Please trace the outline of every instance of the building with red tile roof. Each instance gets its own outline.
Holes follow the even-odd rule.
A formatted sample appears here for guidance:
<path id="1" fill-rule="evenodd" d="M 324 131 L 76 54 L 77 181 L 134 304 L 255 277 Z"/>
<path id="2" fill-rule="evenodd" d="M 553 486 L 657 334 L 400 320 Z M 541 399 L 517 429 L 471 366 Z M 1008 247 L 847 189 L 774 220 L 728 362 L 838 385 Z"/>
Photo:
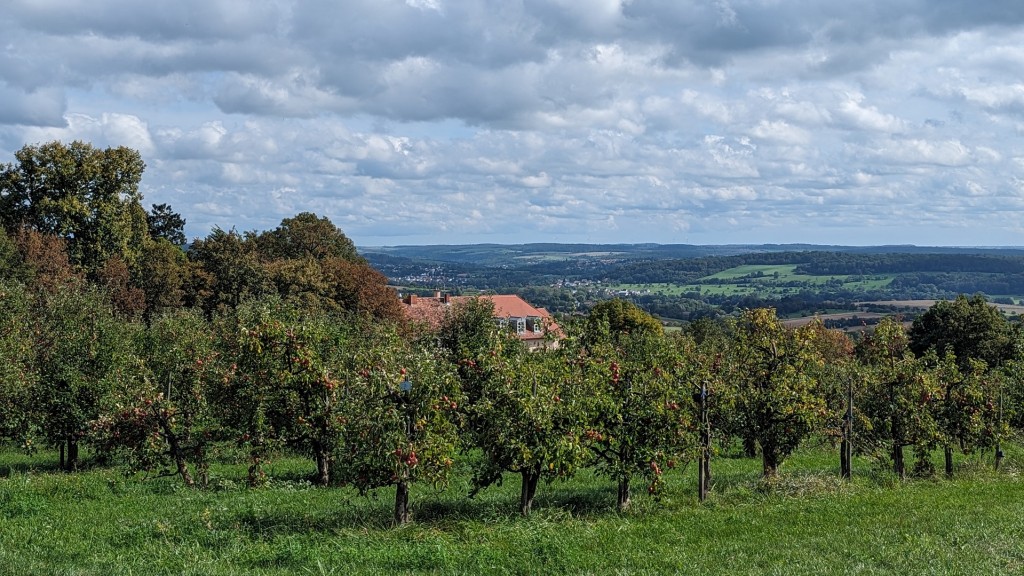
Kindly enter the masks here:
<path id="1" fill-rule="evenodd" d="M 560 328 L 546 309 L 535 307 L 516 295 L 451 296 L 437 292 L 433 298 L 408 294 L 402 301 L 406 315 L 415 322 L 423 323 L 433 329 L 439 328 L 449 308 L 461 301 L 477 298 L 490 300 L 494 306 L 494 319 L 498 324 L 510 328 L 531 349 L 549 348 L 556 347 L 561 334 Z"/>

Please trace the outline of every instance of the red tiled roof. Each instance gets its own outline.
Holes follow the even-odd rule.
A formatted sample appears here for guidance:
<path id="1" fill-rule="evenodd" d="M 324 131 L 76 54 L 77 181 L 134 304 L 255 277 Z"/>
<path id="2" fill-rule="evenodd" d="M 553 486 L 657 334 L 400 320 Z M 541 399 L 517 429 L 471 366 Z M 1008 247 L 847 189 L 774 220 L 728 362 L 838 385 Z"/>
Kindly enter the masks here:
<path id="1" fill-rule="evenodd" d="M 435 329 L 439 327 L 449 306 L 457 302 L 469 300 L 475 297 L 463 296 L 444 296 L 426 297 L 411 295 L 403 299 L 403 309 L 411 320 L 425 323 Z M 560 329 L 546 309 L 534 307 L 517 295 L 483 295 L 478 297 L 494 302 L 495 318 L 524 317 L 539 317 L 544 319 L 548 332 L 560 336 Z M 544 339 L 544 334 L 527 331 L 520 334 L 520 338 L 526 340 Z"/>

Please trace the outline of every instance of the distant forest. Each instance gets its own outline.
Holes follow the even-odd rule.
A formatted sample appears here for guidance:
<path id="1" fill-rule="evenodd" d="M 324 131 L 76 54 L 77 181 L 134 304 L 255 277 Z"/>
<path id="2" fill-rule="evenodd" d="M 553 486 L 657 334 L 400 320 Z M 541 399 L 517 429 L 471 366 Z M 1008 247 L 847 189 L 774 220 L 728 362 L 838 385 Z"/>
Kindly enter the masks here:
<path id="1" fill-rule="evenodd" d="M 369 248 L 360 251 L 373 266 L 385 274 L 399 291 L 420 292 L 443 290 L 455 293 L 514 292 L 557 313 L 583 312 L 597 302 L 612 297 L 625 297 L 665 320 L 689 321 L 699 318 L 731 314 L 743 309 L 767 306 L 776 308 L 780 315 L 797 315 L 829 310 L 859 310 L 862 302 L 895 300 L 950 299 L 960 294 L 980 294 L 997 303 L 1012 304 L 1024 299 L 1024 250 L 1017 248 L 958 248 L 902 246 L 858 247 L 790 245 L 735 246 L 580 245 L 533 244 L 517 245 L 430 246 Z M 749 269 L 753 272 L 736 278 L 728 271 Z M 778 266 L 786 274 L 771 273 Z"/>

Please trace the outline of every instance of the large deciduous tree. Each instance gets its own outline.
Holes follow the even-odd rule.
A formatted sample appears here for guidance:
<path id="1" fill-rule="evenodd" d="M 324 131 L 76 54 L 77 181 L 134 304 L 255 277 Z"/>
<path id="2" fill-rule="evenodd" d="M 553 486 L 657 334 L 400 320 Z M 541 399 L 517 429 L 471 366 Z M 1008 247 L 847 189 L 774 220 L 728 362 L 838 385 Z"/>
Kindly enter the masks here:
<path id="1" fill-rule="evenodd" d="M 962 294 L 952 301 L 938 301 L 914 321 L 909 334 L 909 347 L 919 358 L 932 348 L 940 357 L 948 353 L 954 354 L 960 371 L 965 372 L 971 369 L 973 361 L 982 361 L 987 368 L 999 367 L 1013 355 L 1013 342 L 1011 326 L 997 307 L 988 304 L 984 296 L 977 294 L 969 298 Z"/>
<path id="2" fill-rule="evenodd" d="M 247 299 L 271 293 L 273 289 L 266 271 L 252 242 L 235 230 L 225 231 L 216 227 L 205 239 L 198 239 L 190 245 L 188 253 L 190 257 L 199 267 L 202 273 L 198 277 L 208 279 L 209 286 L 195 287 L 194 292 L 206 295 L 200 305 L 209 313 L 220 310 L 231 310 Z"/>
<path id="3" fill-rule="evenodd" d="M 303 212 L 291 218 L 284 219 L 276 229 L 255 235 L 255 242 L 261 254 L 267 260 L 288 259 L 306 259 L 323 260 L 329 258 L 338 258 L 354 262 L 363 262 L 351 240 L 327 218 L 308 212 Z"/>
<path id="4" fill-rule="evenodd" d="M 99 149 L 78 140 L 67 145 L 57 142 L 26 146 L 15 153 L 16 163 L 0 167 L 0 222 L 8 231 L 23 226 L 65 239 L 72 262 L 91 274 L 99 270 L 112 255 L 119 255 L 132 269 L 138 261 L 144 240 L 149 236 L 138 187 L 145 166 L 138 152 L 124 147 Z"/>

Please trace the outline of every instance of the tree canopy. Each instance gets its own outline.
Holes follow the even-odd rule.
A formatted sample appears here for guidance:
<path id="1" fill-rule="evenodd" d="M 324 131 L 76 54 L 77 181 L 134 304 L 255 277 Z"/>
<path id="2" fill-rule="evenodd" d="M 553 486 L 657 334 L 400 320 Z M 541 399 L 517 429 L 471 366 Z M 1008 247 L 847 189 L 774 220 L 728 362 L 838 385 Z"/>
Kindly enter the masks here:
<path id="1" fill-rule="evenodd" d="M 0 222 L 8 231 L 23 226 L 67 241 L 70 260 L 90 274 L 100 269 L 111 255 L 118 255 L 132 268 L 138 261 L 148 230 L 138 187 L 145 166 L 138 152 L 126 147 L 99 149 L 79 140 L 67 145 L 57 142 L 26 146 L 15 153 L 17 163 L 0 167 Z"/>
<path id="2" fill-rule="evenodd" d="M 933 349 L 940 356 L 950 352 L 955 355 L 959 368 L 963 371 L 970 370 L 971 360 L 981 360 L 991 367 L 1001 366 L 1012 354 L 1012 332 L 1010 324 L 997 308 L 989 304 L 984 296 L 977 294 L 971 297 L 960 295 L 953 301 L 938 301 L 922 315 L 915 320 L 909 334 L 909 347 L 918 357 Z"/>

